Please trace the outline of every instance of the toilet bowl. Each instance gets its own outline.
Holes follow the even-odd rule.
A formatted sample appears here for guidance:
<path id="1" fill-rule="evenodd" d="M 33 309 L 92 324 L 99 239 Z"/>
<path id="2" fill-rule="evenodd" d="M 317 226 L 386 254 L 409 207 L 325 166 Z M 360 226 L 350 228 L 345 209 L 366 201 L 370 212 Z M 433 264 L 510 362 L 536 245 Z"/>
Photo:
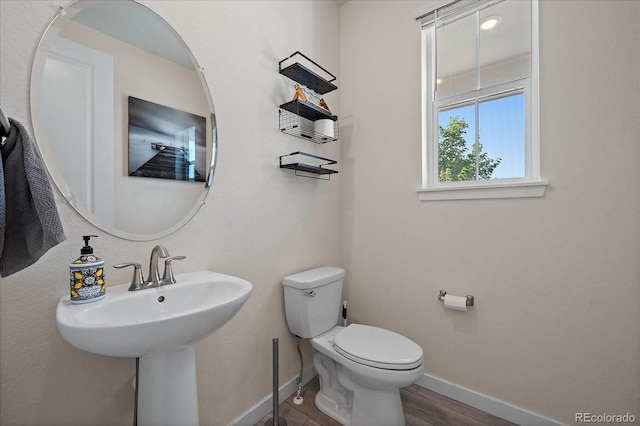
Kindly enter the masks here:
<path id="1" fill-rule="evenodd" d="M 283 279 L 287 320 L 291 332 L 300 337 L 309 338 L 314 350 L 314 366 L 320 377 L 320 389 L 316 396 L 316 406 L 323 412 L 344 425 L 363 426 L 401 426 L 405 424 L 399 389 L 415 382 L 421 377 L 424 367 L 422 348 L 409 339 L 387 329 L 359 324 L 352 324 L 346 327 L 337 325 L 341 304 L 344 270 L 332 267 L 322 267 L 289 276 Z"/>
<path id="2" fill-rule="evenodd" d="M 311 343 L 315 350 L 314 357 L 314 366 L 320 377 L 321 388 L 316 397 L 316 406 L 327 415 L 346 425 L 378 425 L 382 426 L 404 425 L 404 414 L 401 403 L 399 389 L 417 381 L 423 373 L 423 364 L 422 351 L 418 345 L 398 334 L 380 328 L 357 324 L 352 324 L 347 327 L 336 326 L 324 334 L 311 339 Z M 342 346 L 347 347 L 350 352 L 343 354 Z M 379 340 L 368 340 L 374 336 Z"/>

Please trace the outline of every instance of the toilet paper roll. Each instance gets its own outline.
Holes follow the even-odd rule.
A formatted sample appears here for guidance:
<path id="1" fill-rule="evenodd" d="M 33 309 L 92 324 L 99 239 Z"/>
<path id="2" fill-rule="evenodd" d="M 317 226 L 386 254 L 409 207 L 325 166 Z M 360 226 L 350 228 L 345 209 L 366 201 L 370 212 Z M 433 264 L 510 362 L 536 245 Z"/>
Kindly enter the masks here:
<path id="1" fill-rule="evenodd" d="M 446 294 L 444 297 L 444 307 L 447 308 L 462 311 L 467 311 L 467 306 L 466 304 L 467 300 L 466 296 L 458 296 Z"/>
<path id="2" fill-rule="evenodd" d="M 314 122 L 314 128 L 315 132 L 325 136 L 328 138 L 333 139 L 334 137 L 334 121 L 330 119 L 320 119 Z"/>

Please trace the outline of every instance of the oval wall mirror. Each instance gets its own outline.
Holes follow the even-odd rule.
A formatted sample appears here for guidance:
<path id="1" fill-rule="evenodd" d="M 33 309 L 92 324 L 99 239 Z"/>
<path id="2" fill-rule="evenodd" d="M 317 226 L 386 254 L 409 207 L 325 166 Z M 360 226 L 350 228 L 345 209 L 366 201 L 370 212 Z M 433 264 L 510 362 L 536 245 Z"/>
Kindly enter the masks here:
<path id="1" fill-rule="evenodd" d="M 178 230 L 194 216 L 204 201 L 213 178 L 217 145 L 216 122 L 212 100 L 201 69 L 181 37 L 156 13 L 132 0 L 98 1 L 81 0 L 61 9 L 47 29 L 37 49 L 31 76 L 31 110 L 36 143 L 54 183 L 74 209 L 100 229 L 125 239 L 144 241 L 160 238 Z"/>

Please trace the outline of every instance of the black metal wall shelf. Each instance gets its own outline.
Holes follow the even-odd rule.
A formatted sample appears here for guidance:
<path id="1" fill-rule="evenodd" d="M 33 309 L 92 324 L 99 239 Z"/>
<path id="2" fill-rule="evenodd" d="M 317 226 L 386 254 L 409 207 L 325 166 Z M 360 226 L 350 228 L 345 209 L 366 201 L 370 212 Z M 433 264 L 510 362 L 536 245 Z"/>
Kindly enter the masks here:
<path id="1" fill-rule="evenodd" d="M 310 141 L 321 144 L 338 140 L 339 129 L 337 116 L 332 114 L 325 105 L 321 106 L 317 103 L 302 100 L 296 96 L 293 100 L 280 105 L 279 116 L 279 128 L 284 133 Z M 279 62 L 279 72 L 297 82 L 306 86 L 317 93 L 323 94 L 338 88 L 332 83 L 336 77 L 314 61 L 297 50 L 291 55 Z M 283 68 L 283 62 L 303 58 L 330 76 L 330 80 L 325 79 L 298 62 Z M 317 121 L 326 119 L 334 121 L 334 126 Z"/>
<path id="2" fill-rule="evenodd" d="M 294 100 L 281 105 L 280 104 L 280 108 L 291 112 L 309 120 L 314 121 L 321 119 L 330 119 L 337 122 L 338 117 L 333 115 L 327 111 L 320 107 L 311 103 L 301 101 L 299 100 Z"/>
<path id="3" fill-rule="evenodd" d="M 309 89 L 314 93 L 304 95 L 304 90 L 296 85 L 296 93 L 294 99 L 279 106 L 279 127 L 281 132 L 316 143 L 321 144 L 337 140 L 339 131 L 338 117 L 332 114 L 324 101 L 317 95 L 322 95 L 337 89 L 336 85 L 332 83 L 337 78 L 324 68 L 297 50 L 288 57 L 280 61 L 278 65 L 280 74 L 284 75 Z M 339 172 L 325 166 L 337 164 L 337 161 L 299 151 L 286 155 L 279 156 L 280 168 L 294 170 L 296 176 L 310 177 L 325 180 L 330 180 L 331 175 Z M 331 77 L 325 78 L 300 63 L 303 59 Z M 283 68 L 283 63 L 288 61 L 295 62 Z"/>
<path id="4" fill-rule="evenodd" d="M 294 136 L 319 144 L 336 141 L 339 135 L 339 128 L 336 116 L 324 115 L 320 116 L 317 112 L 318 118 L 314 116 L 310 118 L 310 113 L 303 109 L 305 104 L 298 101 L 292 101 L 280 107 L 279 114 L 279 128 L 281 132 Z M 321 119 L 326 119 L 331 120 L 328 125 L 319 121 Z"/>
<path id="5" fill-rule="evenodd" d="M 299 51 L 293 52 L 293 54 L 279 62 L 279 72 L 293 80 L 304 85 L 319 94 L 324 94 L 337 89 L 337 86 L 330 82 L 336 80 L 336 77 L 331 73 Z M 330 79 L 326 79 L 317 74 L 298 62 L 296 62 L 282 69 L 282 63 L 297 56 L 300 56 L 319 68 L 332 78 Z"/>
<path id="6" fill-rule="evenodd" d="M 338 170 L 328 169 L 324 166 L 337 164 L 337 161 L 299 151 L 286 155 L 279 156 L 280 162 L 280 168 L 291 169 L 295 171 L 295 174 L 299 176 L 310 177 L 300 173 L 306 173 L 314 175 L 326 176 L 329 178 L 315 177 L 320 179 L 329 180 L 331 174 L 337 174 Z M 287 161 L 286 157 L 298 156 Z M 310 162 L 304 161 L 308 158 Z"/>

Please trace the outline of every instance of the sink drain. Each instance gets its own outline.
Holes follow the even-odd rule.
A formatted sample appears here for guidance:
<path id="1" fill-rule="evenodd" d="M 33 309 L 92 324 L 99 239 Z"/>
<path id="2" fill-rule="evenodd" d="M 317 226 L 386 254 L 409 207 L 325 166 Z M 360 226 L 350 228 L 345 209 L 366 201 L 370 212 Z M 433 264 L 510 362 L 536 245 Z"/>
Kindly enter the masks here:
<path id="1" fill-rule="evenodd" d="M 163 302 L 165 299 L 165 297 L 163 296 L 159 296 L 158 298 L 158 302 Z"/>

